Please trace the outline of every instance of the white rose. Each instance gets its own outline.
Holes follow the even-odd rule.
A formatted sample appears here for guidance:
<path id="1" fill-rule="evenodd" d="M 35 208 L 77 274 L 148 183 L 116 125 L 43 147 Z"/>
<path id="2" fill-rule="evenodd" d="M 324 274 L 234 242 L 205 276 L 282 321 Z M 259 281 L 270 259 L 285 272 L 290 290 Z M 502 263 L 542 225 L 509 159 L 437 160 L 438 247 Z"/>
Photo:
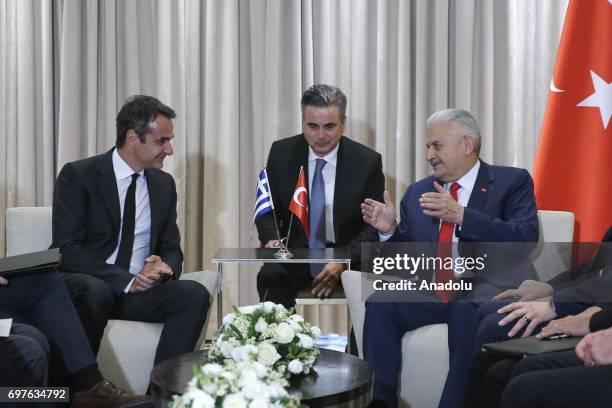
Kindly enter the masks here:
<path id="1" fill-rule="evenodd" d="M 231 358 L 234 347 L 232 343 L 228 341 L 225 341 L 221 343 L 221 347 L 219 348 L 221 352 L 225 358 Z"/>
<path id="2" fill-rule="evenodd" d="M 299 333 L 297 335 L 300 341 L 300 346 L 306 349 L 309 349 L 313 347 L 313 340 L 310 336 Z"/>
<path id="3" fill-rule="evenodd" d="M 267 408 L 269 407 L 268 400 L 263 398 L 258 398 L 252 400 L 249 405 L 249 408 Z"/>
<path id="4" fill-rule="evenodd" d="M 250 354 L 257 354 L 259 350 L 255 346 L 247 344 L 241 347 L 234 348 L 231 353 L 231 357 L 234 361 L 238 362 L 247 361 Z"/>
<path id="5" fill-rule="evenodd" d="M 232 323 L 234 320 L 236 316 L 232 313 L 229 313 L 224 317 L 222 322 L 224 326 L 226 326 Z"/>
<path id="6" fill-rule="evenodd" d="M 242 395 L 249 400 L 252 400 L 257 398 L 261 398 L 268 399 L 269 393 L 266 384 L 256 379 L 254 380 L 250 380 L 243 385 L 241 391 Z"/>
<path id="7" fill-rule="evenodd" d="M 292 319 L 289 319 L 287 320 L 292 329 L 297 333 L 302 332 L 302 328 L 298 322 Z"/>
<path id="8" fill-rule="evenodd" d="M 263 309 L 265 313 L 269 313 L 273 311 L 275 307 L 275 303 L 267 301 L 262 304 Z"/>
<path id="9" fill-rule="evenodd" d="M 221 365 L 214 363 L 205 364 L 202 368 L 203 373 L 210 376 L 214 376 L 219 375 L 222 371 L 223 373 L 223 368 Z"/>
<path id="10" fill-rule="evenodd" d="M 240 309 L 243 313 L 248 314 L 252 313 L 254 311 L 258 308 L 256 305 L 248 305 L 250 306 L 246 306 L 240 307 Z"/>
<path id="11" fill-rule="evenodd" d="M 288 365 L 288 369 L 291 373 L 296 374 L 297 374 L 301 373 L 303 369 L 303 365 L 302 364 L 298 359 L 293 359 Z"/>
<path id="12" fill-rule="evenodd" d="M 259 344 L 258 349 L 259 353 L 258 354 L 257 361 L 262 364 L 268 366 L 272 365 L 281 358 L 280 354 L 277 351 L 275 347 L 271 344 L 267 342 L 263 342 Z"/>
<path id="13" fill-rule="evenodd" d="M 273 398 L 278 398 L 288 394 L 284 387 L 277 383 L 272 383 L 268 385 L 268 389 L 270 397 Z"/>
<path id="14" fill-rule="evenodd" d="M 291 342 L 295 336 L 295 332 L 289 324 L 283 322 L 279 324 L 276 328 L 275 337 L 276 341 L 281 344 L 287 344 Z"/>
<path id="15" fill-rule="evenodd" d="M 192 389 L 188 392 L 188 396 L 191 400 L 191 408 L 212 408 L 215 406 L 215 402 L 213 398 L 208 394 L 201 390 L 197 389 Z"/>
<path id="16" fill-rule="evenodd" d="M 255 331 L 262 333 L 267 329 L 268 325 L 268 324 L 264 318 L 260 317 L 255 325 Z"/>
<path id="17" fill-rule="evenodd" d="M 223 402 L 222 407 L 225 408 L 247 408 L 247 401 L 239 394 L 231 394 L 226 396 Z"/>
<path id="18" fill-rule="evenodd" d="M 316 339 L 317 338 L 321 336 L 321 330 L 316 326 L 312 326 L 311 329 L 312 337 Z"/>
<path id="19" fill-rule="evenodd" d="M 304 321 L 304 319 L 301 315 L 297 314 L 294 314 L 290 316 L 291 321 L 292 320 L 296 320 L 294 321 L 300 322 Z"/>

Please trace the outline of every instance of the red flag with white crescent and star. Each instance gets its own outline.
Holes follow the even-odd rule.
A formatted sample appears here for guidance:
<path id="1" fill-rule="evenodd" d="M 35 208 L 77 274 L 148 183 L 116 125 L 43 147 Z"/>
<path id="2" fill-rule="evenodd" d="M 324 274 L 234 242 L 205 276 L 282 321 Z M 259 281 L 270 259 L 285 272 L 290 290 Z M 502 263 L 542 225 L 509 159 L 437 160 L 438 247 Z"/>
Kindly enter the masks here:
<path id="1" fill-rule="evenodd" d="M 535 192 L 539 209 L 570 211 L 575 214 L 576 220 L 574 235 L 574 242 L 599 242 L 604 233 L 612 223 L 612 127 L 610 120 L 612 113 L 612 20 L 612 0 L 570 0 L 568 7 L 553 74 L 534 167 Z"/>
<path id="2" fill-rule="evenodd" d="M 308 208 L 308 197 L 307 184 L 303 169 L 301 166 L 299 175 L 290 204 L 289 209 L 300 221 L 304 229 L 307 239 L 310 239 Z"/>

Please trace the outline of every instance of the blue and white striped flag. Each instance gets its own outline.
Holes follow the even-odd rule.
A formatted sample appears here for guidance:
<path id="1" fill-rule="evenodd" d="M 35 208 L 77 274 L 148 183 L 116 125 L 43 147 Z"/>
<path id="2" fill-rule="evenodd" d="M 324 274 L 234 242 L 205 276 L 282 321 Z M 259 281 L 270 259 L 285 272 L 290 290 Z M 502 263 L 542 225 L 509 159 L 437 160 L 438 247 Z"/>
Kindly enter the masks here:
<path id="1" fill-rule="evenodd" d="M 256 200 L 254 214 L 253 219 L 253 223 L 260 216 L 274 209 L 267 174 L 265 168 L 260 171 L 258 179 L 258 184 L 256 194 Z"/>

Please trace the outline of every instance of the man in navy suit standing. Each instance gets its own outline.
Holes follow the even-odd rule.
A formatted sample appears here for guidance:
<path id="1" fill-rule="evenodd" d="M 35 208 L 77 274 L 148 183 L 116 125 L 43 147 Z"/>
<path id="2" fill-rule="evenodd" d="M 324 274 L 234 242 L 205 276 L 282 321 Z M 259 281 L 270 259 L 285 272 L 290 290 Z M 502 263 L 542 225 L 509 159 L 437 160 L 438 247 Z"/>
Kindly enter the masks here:
<path id="1" fill-rule="evenodd" d="M 494 242 L 529 242 L 538 240 L 538 222 L 532 180 L 528 172 L 523 169 L 490 165 L 479 159 L 480 133 L 476 120 L 469 112 L 457 108 L 435 112 L 427 121 L 427 158 L 435 174 L 409 186 L 401 202 L 401 220 L 398 226 L 396 219 L 396 209 L 385 190 L 383 203 L 367 198 L 361 206 L 364 221 L 378 229 L 380 241 L 413 242 L 438 242 L 438 248 L 459 243 Z M 397 302 L 371 298 L 366 304 L 363 342 L 365 359 L 372 365 L 375 374 L 374 405 L 397 406 L 397 390 L 401 356 L 401 339 L 406 332 L 429 324 L 448 323 L 450 360 L 449 371 L 440 403 L 440 407 L 452 407 L 462 403 L 473 353 L 474 331 L 472 325 L 473 316 L 480 302 L 455 301 L 436 293 L 441 302 L 431 293 L 421 294 L 425 300 L 413 301 L 402 299 Z M 461 274 L 451 269 L 442 281 L 457 280 L 473 281 L 480 278 L 472 270 Z M 437 270 L 431 280 L 439 283 L 444 271 Z M 453 245 L 452 256 L 457 259 L 457 248 Z M 455 300 L 463 294 L 453 294 Z M 507 279 L 509 285 L 516 279 Z"/>

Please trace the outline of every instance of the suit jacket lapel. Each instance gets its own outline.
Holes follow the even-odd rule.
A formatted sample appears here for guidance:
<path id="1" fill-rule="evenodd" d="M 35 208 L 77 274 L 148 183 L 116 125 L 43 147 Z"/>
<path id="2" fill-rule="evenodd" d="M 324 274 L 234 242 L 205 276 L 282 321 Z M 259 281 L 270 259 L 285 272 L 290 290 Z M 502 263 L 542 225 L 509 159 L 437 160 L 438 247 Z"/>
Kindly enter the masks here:
<path id="1" fill-rule="evenodd" d="M 158 235 L 159 224 L 158 220 L 159 208 L 158 204 L 162 198 L 159 196 L 160 192 L 159 181 L 154 172 L 145 169 L 144 173 L 146 178 L 149 200 L 151 221 L 150 232 L 150 248 L 152 254 L 157 245 L 156 238 Z"/>
<path id="2" fill-rule="evenodd" d="M 112 149 L 100 158 L 97 168 L 98 178 L 97 182 L 104 198 L 105 204 L 110 215 L 114 228 L 118 231 L 120 227 L 120 222 L 121 218 L 118 192 L 115 174 L 113 169 L 112 156 L 113 149 Z"/>
<path id="3" fill-rule="evenodd" d="M 347 196 L 346 189 L 350 184 L 350 169 L 352 166 L 350 165 L 351 155 L 350 149 L 346 149 L 346 145 L 344 142 L 345 138 L 343 135 L 340 140 L 337 156 L 336 170 L 334 190 L 333 218 L 334 230 L 334 235 L 336 242 L 342 241 L 340 238 L 340 233 L 339 226 L 342 224 L 341 219 L 344 213 L 343 208 L 343 202 L 342 198 Z"/>
<path id="4" fill-rule="evenodd" d="M 480 161 L 480 167 L 474 187 L 467 205 L 468 208 L 479 210 L 483 207 L 494 188 L 494 183 L 495 177 L 492 173 L 489 165 L 482 161 Z"/>
<path id="5" fill-rule="evenodd" d="M 433 216 L 429 216 L 431 223 L 430 223 L 428 232 L 429 238 L 429 242 L 436 244 L 438 241 L 440 225 L 441 223 L 439 218 Z M 431 184 L 426 192 L 436 192 L 434 185 L 432 184 L 436 181 L 443 186 L 444 184 L 443 182 L 437 179 L 433 178 Z M 422 207 L 420 207 L 420 203 L 417 203 L 418 209 L 419 211 L 423 211 Z"/>

